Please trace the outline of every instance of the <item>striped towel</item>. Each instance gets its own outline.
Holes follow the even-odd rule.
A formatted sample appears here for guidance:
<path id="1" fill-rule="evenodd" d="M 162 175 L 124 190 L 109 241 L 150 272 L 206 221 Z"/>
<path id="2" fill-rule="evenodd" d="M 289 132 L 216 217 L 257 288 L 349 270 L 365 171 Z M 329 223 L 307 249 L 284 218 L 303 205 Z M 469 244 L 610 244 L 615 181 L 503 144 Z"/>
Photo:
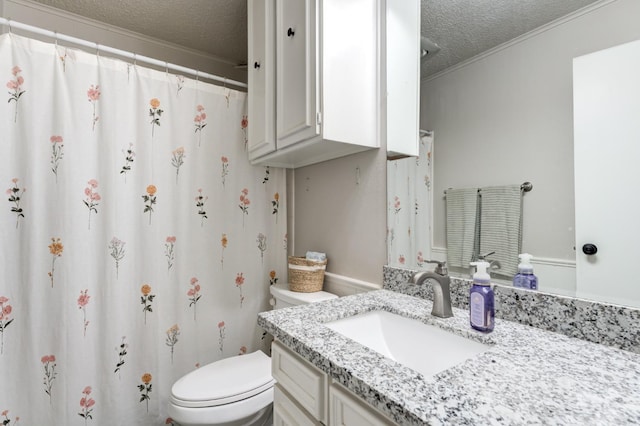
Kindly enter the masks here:
<path id="1" fill-rule="evenodd" d="M 465 188 L 463 189 L 448 189 L 446 192 L 446 224 L 447 248 L 447 261 L 449 266 L 467 268 L 477 252 L 478 236 L 478 229 L 477 225 L 478 213 L 478 188 Z"/>
<path id="2" fill-rule="evenodd" d="M 481 207 L 480 220 L 480 253 L 488 253 L 495 250 L 495 254 L 491 255 L 488 261 L 494 260 L 500 262 L 500 268 L 491 273 L 511 277 L 517 273 L 518 256 L 521 252 L 522 238 L 522 193 L 520 185 L 509 185 L 483 188 L 479 190 Z"/>

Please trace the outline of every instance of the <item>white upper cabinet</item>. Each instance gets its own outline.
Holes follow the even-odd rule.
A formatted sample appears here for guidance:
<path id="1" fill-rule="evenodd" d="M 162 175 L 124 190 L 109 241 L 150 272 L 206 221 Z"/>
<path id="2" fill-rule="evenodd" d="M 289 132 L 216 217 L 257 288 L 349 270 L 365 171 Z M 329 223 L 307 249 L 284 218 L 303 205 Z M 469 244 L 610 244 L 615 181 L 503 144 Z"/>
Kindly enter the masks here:
<path id="1" fill-rule="evenodd" d="M 316 137 L 320 133 L 320 129 L 317 123 L 317 114 L 320 108 L 317 103 L 318 79 L 316 40 L 316 0 L 276 0 L 276 55 L 277 59 L 276 98 L 277 147 L 279 150 L 305 140 Z"/>
<path id="2" fill-rule="evenodd" d="M 274 151 L 276 147 L 275 136 L 275 72 L 276 68 L 275 59 L 275 0 L 249 0 L 248 5 L 248 25 L 249 29 L 248 58 L 248 84 L 250 88 L 248 99 L 249 121 L 247 146 L 250 158 L 257 158 Z"/>
<path id="3" fill-rule="evenodd" d="M 249 159 L 255 164 L 294 168 L 308 165 L 381 146 L 386 138 L 387 111 L 386 104 L 387 81 L 386 52 L 389 48 L 386 41 L 386 29 L 387 2 L 408 2 L 419 5 L 417 0 L 248 0 L 249 22 Z M 402 111 L 416 108 L 412 115 L 417 117 L 417 101 Z M 419 61 L 419 52 L 417 46 L 412 55 Z M 419 76 L 417 71 L 413 75 L 417 87 Z M 416 47 L 419 39 L 419 28 L 415 36 Z M 415 133 L 416 141 L 418 131 L 416 123 Z M 417 100 L 418 92 L 412 94 Z"/>
<path id="4" fill-rule="evenodd" d="M 419 106 L 420 88 L 419 84 L 420 66 L 420 1 L 392 0 L 387 0 L 386 12 L 386 37 L 387 125 L 386 133 L 387 137 L 387 154 L 389 158 L 393 158 L 409 156 L 419 156 Z"/>

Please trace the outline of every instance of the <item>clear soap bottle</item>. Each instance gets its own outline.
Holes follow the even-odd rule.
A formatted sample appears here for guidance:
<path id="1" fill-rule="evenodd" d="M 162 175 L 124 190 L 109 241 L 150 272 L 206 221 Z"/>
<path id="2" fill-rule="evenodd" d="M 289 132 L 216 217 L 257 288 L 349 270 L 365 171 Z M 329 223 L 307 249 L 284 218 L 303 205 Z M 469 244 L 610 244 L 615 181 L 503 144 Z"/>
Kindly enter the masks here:
<path id="1" fill-rule="evenodd" d="M 474 262 L 470 263 L 476 267 L 476 272 L 473 276 L 473 284 L 470 291 L 470 297 L 469 301 L 470 309 L 470 324 L 473 329 L 487 333 L 493 331 L 494 327 L 495 314 L 494 303 L 494 292 L 491 286 L 490 277 L 487 271 L 490 263 L 482 261 L 480 262 Z"/>
<path id="2" fill-rule="evenodd" d="M 538 278 L 534 275 L 533 271 L 533 267 L 530 262 L 533 256 L 527 253 L 524 253 L 519 255 L 520 262 L 518 266 L 518 273 L 514 276 L 513 283 L 514 287 L 523 288 L 534 290 L 538 290 Z"/>

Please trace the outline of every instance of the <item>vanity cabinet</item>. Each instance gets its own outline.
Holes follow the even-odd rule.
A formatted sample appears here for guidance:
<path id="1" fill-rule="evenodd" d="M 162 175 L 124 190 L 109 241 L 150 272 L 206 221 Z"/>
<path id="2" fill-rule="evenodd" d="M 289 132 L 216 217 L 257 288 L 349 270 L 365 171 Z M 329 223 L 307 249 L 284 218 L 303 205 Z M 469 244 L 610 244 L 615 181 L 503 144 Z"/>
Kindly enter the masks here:
<path id="1" fill-rule="evenodd" d="M 248 155 L 252 164 L 292 168 L 304 166 L 378 147 L 387 135 L 387 75 L 400 75 L 386 69 L 386 52 L 393 48 L 387 42 L 386 18 L 391 4 L 410 2 L 419 6 L 418 0 L 291 0 L 248 0 L 249 27 L 248 98 Z M 410 114 L 394 114 L 401 118 L 417 116 L 417 101 L 407 104 Z M 419 26 L 415 30 L 416 51 L 398 50 L 418 58 Z M 397 105 L 404 93 L 394 89 L 393 105 Z M 413 69 L 414 88 L 419 80 L 419 70 Z M 391 37 L 389 43 L 402 43 L 400 37 Z M 394 61 L 402 61 L 397 52 L 393 57 Z M 418 130 L 416 121 L 414 134 L 417 138 Z M 411 95 L 417 99 L 418 94 L 415 90 Z M 400 124 L 392 128 L 406 128 Z M 413 20 L 420 19 L 417 13 Z"/>
<path id="2" fill-rule="evenodd" d="M 273 418 L 273 426 L 318 426 L 323 424 L 316 420 L 307 412 L 295 402 L 294 398 L 290 396 L 280 385 L 275 385 L 274 391 Z"/>
<path id="3" fill-rule="evenodd" d="M 272 344 L 272 374 L 276 382 L 274 396 L 274 426 L 297 425 L 385 426 L 395 424 L 340 384 L 332 380 L 329 376 L 277 341 Z"/>
<path id="4" fill-rule="evenodd" d="M 277 382 L 277 386 L 283 389 L 291 395 L 295 395 L 296 402 L 313 418 L 326 424 L 327 411 L 328 378 L 325 373 L 309 363 L 277 341 L 272 344 L 272 375 Z"/>
<path id="5" fill-rule="evenodd" d="M 374 409 L 343 386 L 337 383 L 333 383 L 330 387 L 329 394 L 329 425 L 362 426 L 370 425 L 371 426 L 389 426 L 395 424 Z"/>

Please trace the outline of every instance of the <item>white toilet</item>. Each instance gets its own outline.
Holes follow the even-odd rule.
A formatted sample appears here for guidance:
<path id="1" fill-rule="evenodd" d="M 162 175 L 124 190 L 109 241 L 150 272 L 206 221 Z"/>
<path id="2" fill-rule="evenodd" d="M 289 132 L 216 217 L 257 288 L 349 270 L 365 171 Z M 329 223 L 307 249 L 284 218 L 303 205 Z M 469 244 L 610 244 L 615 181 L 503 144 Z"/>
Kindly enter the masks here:
<path id="1" fill-rule="evenodd" d="M 231 357 L 208 364 L 185 375 L 173 385 L 169 402 L 168 415 L 182 426 L 203 425 L 213 426 L 272 425 L 273 386 L 275 382 L 271 375 L 271 359 L 259 350 L 249 354 Z M 301 293 L 288 290 L 288 285 L 271 285 L 271 305 L 276 309 L 328 300 L 339 297 L 328 292 Z"/>

